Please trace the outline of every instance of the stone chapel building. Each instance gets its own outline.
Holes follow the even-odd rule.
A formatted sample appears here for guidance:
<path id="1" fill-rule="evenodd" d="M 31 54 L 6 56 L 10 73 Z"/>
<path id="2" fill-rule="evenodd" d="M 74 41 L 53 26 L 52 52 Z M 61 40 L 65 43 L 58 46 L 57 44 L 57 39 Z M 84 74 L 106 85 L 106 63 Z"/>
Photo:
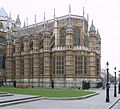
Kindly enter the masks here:
<path id="1" fill-rule="evenodd" d="M 7 13 L 1 9 L 0 14 L 0 58 L 4 56 L 5 63 L 5 67 L 2 75 L 3 79 L 7 84 L 14 81 L 16 82 L 16 85 L 23 85 L 41 87 L 50 87 L 54 84 L 54 87 L 81 87 L 82 81 L 89 81 L 91 85 L 101 82 L 101 39 L 98 30 L 96 31 L 93 20 L 89 28 L 88 20 L 84 16 L 76 15 L 71 14 L 71 10 L 69 8 L 69 14 L 64 16 L 56 17 L 54 13 L 54 18 L 49 20 L 45 20 L 45 17 L 43 22 L 36 23 L 36 15 L 35 18 L 35 23 L 32 25 L 28 25 L 24 24 L 22 28 L 20 19 L 18 14 L 16 21 L 13 21 L 10 16 L 8 17 Z M 4 44 L 4 54 L 2 50 Z M 0 63 L 0 69 L 2 69 L 1 62 Z M 2 39 L 6 39 L 5 41 Z"/>

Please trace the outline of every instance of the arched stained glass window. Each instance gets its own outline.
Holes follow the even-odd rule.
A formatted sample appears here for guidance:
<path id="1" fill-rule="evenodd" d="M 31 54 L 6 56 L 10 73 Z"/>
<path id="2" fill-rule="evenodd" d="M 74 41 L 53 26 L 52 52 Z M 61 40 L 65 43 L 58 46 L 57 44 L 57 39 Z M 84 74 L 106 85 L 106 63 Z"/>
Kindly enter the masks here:
<path id="1" fill-rule="evenodd" d="M 60 30 L 60 46 L 65 46 L 66 42 L 66 32 L 65 28 L 64 28 Z"/>
<path id="2" fill-rule="evenodd" d="M 73 41 L 74 46 L 76 46 L 80 45 L 80 32 L 79 28 L 75 28 L 74 30 Z"/>

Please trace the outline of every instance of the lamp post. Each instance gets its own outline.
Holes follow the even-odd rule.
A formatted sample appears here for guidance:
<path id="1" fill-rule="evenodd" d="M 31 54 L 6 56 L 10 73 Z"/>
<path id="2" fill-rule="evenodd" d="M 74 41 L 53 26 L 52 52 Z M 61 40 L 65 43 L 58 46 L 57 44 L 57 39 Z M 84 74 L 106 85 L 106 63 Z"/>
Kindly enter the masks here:
<path id="1" fill-rule="evenodd" d="M 107 65 L 106 71 L 107 69 L 107 77 L 106 90 L 106 102 L 110 102 L 109 97 L 109 68 L 108 67 L 109 63 L 107 61 L 106 65 Z"/>
<path id="2" fill-rule="evenodd" d="M 119 72 L 118 76 L 119 74 L 119 79 L 118 90 L 118 94 L 120 94 L 120 70 Z"/>
<path id="3" fill-rule="evenodd" d="M 114 68 L 115 72 L 114 71 L 115 75 L 115 79 L 114 88 L 114 97 L 117 97 L 117 93 L 116 86 L 116 67 Z"/>

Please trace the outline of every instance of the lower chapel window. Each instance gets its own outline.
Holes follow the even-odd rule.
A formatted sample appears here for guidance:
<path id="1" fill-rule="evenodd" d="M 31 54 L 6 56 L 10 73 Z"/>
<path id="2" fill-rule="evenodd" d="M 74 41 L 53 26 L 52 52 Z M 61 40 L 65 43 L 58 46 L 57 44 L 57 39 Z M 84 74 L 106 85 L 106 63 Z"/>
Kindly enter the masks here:
<path id="1" fill-rule="evenodd" d="M 75 74 L 83 74 L 83 57 L 81 56 L 76 56 L 75 59 Z"/>
<path id="2" fill-rule="evenodd" d="M 42 54 L 44 53 L 40 54 L 40 74 L 42 74 L 43 76 L 44 72 L 44 54 Z"/>
<path id="3" fill-rule="evenodd" d="M 57 56 L 56 59 L 56 73 L 59 74 L 64 74 L 64 57 L 62 56 Z"/>

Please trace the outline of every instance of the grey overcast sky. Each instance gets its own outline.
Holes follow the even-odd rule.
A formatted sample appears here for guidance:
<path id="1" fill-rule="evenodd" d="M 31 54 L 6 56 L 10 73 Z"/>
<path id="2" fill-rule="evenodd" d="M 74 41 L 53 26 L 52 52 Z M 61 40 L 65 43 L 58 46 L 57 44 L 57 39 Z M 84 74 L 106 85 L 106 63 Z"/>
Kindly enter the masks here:
<path id="1" fill-rule="evenodd" d="M 19 14 L 21 21 L 23 27 L 24 19 L 25 21 L 27 17 L 28 19 L 28 24 L 33 24 L 35 19 L 35 14 L 37 22 L 42 22 L 44 17 L 44 14 L 43 14 L 45 11 L 46 19 L 46 20 L 54 18 L 53 17 L 53 11 L 55 7 L 56 13 L 56 17 L 62 16 L 68 14 L 69 4 L 71 5 L 71 13 L 74 14 L 78 15 L 82 15 L 82 10 L 84 5 L 85 12 L 85 16 L 86 18 L 88 12 L 89 16 L 89 26 L 91 25 L 91 21 L 92 19 L 95 26 L 97 30 L 98 29 L 101 36 L 102 46 L 101 51 L 102 49 L 101 56 L 101 63 L 102 67 L 100 68 L 106 68 L 106 64 L 107 60 L 109 63 L 110 73 L 113 74 L 114 74 L 114 69 L 115 65 L 117 67 L 117 71 L 120 70 L 120 25 L 120 11 L 119 13 L 120 7 L 120 0 L 0 0 L 0 8 L 3 7 L 5 7 L 4 8 L 8 14 L 8 16 L 11 11 L 12 20 L 13 18 L 15 20 L 18 14 Z"/>

